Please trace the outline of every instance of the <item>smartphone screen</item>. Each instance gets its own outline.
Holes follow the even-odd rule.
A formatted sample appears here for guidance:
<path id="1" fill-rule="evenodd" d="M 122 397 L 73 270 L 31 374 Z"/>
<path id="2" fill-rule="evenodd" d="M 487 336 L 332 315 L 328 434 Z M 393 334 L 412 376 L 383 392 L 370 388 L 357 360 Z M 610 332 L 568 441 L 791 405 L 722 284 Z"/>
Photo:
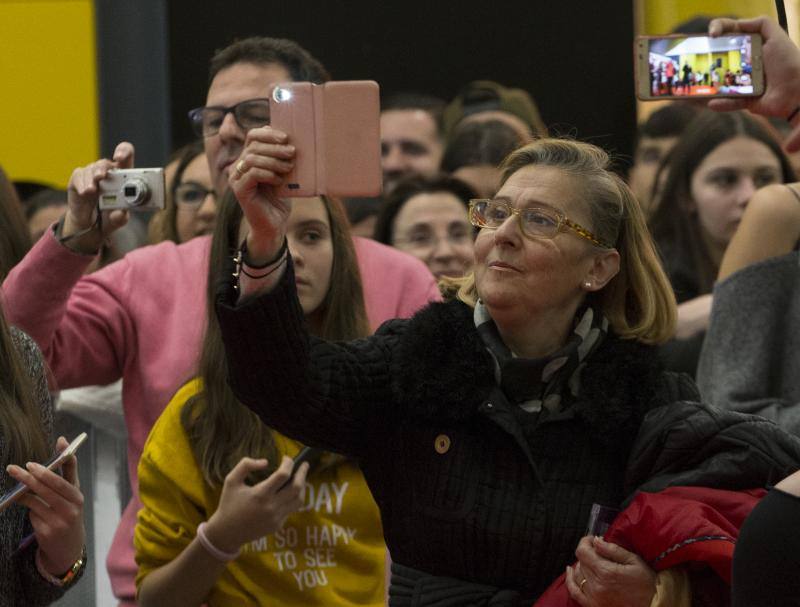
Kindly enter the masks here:
<path id="1" fill-rule="evenodd" d="M 87 438 L 87 434 L 83 432 L 76 437 L 63 451 L 55 455 L 49 460 L 42 465 L 49 470 L 55 470 L 63 463 L 65 459 L 74 454 Z M 20 497 L 29 491 L 28 486 L 18 482 L 12 489 L 0 497 L 0 512 L 1 512 L 17 501 Z"/>
<path id="2" fill-rule="evenodd" d="M 749 34 L 736 34 L 713 38 L 703 35 L 690 36 L 682 35 L 637 38 L 637 96 L 642 100 L 661 99 L 754 96 L 763 94 L 763 70 L 761 62 L 761 37 Z"/>

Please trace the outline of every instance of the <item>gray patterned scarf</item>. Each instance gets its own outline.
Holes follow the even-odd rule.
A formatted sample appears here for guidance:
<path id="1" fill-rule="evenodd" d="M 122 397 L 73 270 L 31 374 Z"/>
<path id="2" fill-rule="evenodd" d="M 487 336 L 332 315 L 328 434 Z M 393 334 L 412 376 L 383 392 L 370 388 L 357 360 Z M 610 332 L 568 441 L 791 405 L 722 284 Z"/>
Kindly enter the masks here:
<path id="1" fill-rule="evenodd" d="M 608 320 L 589 306 L 578 311 L 574 331 L 564 346 L 554 353 L 541 359 L 526 359 L 515 356 L 502 339 L 494 322 L 483 303 L 479 299 L 474 310 L 474 320 L 477 331 L 494 361 L 495 379 L 510 401 L 518 405 L 526 412 L 540 412 L 543 408 L 550 413 L 560 410 L 565 387 L 573 397 L 577 397 L 580 390 L 580 373 L 587 359 L 603 341 L 608 331 Z"/>

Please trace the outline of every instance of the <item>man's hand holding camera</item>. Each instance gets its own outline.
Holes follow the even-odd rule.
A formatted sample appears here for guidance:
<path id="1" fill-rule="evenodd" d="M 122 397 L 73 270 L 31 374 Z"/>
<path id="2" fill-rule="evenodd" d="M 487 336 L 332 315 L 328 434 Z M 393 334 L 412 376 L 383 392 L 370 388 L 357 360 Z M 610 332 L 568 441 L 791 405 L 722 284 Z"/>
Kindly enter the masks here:
<path id="1" fill-rule="evenodd" d="M 248 130 L 244 148 L 239 158 L 231 167 L 229 173 L 229 184 L 240 204 L 250 228 L 247 243 L 249 260 L 256 265 L 269 261 L 277 255 L 285 237 L 287 220 L 291 210 L 291 201 L 277 197 L 277 189 L 283 184 L 284 176 L 293 169 L 296 148 L 288 143 L 288 136 L 281 131 L 266 126 Z"/>
<path id="2" fill-rule="evenodd" d="M 108 175 L 108 171 L 114 168 L 132 168 L 134 159 L 134 146 L 126 141 L 119 144 L 115 150 L 112 160 L 102 159 L 86 166 L 74 170 L 68 185 L 68 207 L 64 220 L 61 236 L 66 245 L 77 252 L 95 255 L 105 239 L 113 232 L 126 224 L 128 220 L 128 211 L 119 209 L 103 212 L 102 221 L 98 221 L 98 208 L 99 182 Z M 100 229 L 92 229 L 95 225 Z"/>

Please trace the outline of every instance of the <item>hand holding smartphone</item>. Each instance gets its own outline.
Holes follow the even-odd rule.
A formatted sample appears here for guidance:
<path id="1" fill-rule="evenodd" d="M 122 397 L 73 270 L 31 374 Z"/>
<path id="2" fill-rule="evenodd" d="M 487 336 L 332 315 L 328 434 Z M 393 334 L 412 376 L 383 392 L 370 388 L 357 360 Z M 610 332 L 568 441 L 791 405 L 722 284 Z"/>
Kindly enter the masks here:
<path id="1" fill-rule="evenodd" d="M 285 176 L 283 185 L 277 194 L 284 197 L 308 197 L 323 194 L 338 196 L 375 196 L 381 192 L 382 182 L 380 147 L 380 105 L 378 84 L 373 81 L 333 81 L 320 85 L 304 82 L 288 82 L 276 86 L 270 99 L 270 125 L 288 134 L 290 143 L 297 149 L 294 168 Z"/>
<path id="2" fill-rule="evenodd" d="M 68 458 L 74 454 L 87 438 L 87 434 L 83 432 L 76 437 L 63 451 L 53 456 L 52 458 L 42 465 L 49 470 L 53 471 L 59 468 L 64 462 Z M 9 491 L 0 497 L 0 513 L 9 507 L 25 494 L 29 492 L 28 486 L 23 483 L 18 483 Z"/>
<path id="3" fill-rule="evenodd" d="M 641 36 L 636 38 L 634 49 L 637 98 L 641 100 L 731 97 L 758 97 L 764 93 L 764 73 L 762 55 L 762 40 L 761 35 L 738 33 L 713 38 L 706 35 L 693 35 Z"/>
<path id="4" fill-rule="evenodd" d="M 290 484 L 294 478 L 299 468 L 303 463 L 308 462 L 311 469 L 319 462 L 324 452 L 320 449 L 305 446 L 300 451 L 293 459 L 293 463 L 291 473 L 289 479 L 281 486 L 279 490 L 284 488 Z"/>

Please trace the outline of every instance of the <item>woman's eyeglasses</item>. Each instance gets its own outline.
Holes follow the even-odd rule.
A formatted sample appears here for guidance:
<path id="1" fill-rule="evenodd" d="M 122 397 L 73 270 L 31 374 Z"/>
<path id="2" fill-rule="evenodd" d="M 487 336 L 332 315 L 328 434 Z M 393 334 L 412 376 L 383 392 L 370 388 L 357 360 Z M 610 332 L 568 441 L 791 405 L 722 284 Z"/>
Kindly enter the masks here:
<path id="1" fill-rule="evenodd" d="M 552 239 L 561 231 L 568 228 L 598 247 L 611 249 L 613 246 L 601 240 L 590 231 L 569 219 L 563 214 L 552 209 L 533 207 L 518 209 L 514 208 L 510 203 L 502 199 L 475 199 L 470 201 L 469 214 L 470 222 L 475 226 L 480 228 L 497 229 L 512 215 L 516 215 L 519 223 L 520 230 L 525 237 L 532 239 L 542 238 L 547 239 Z"/>

